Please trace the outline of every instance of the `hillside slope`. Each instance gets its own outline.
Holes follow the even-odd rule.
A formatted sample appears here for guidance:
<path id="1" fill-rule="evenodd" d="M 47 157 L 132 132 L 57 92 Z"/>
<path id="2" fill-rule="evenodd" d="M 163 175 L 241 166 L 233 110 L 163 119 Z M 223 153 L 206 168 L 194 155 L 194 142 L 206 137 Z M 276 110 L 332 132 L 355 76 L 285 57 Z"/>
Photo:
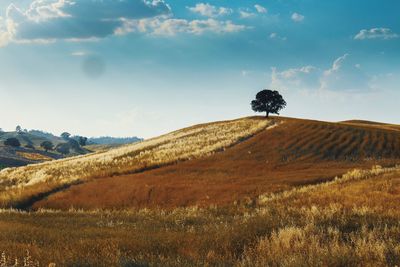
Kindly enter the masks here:
<path id="1" fill-rule="evenodd" d="M 160 137 L 102 152 L 33 165 L 17 168 L 11 168 L 0 171 L 0 183 L 2 190 L 0 198 L 5 206 L 9 205 L 10 201 L 14 202 L 33 194 L 40 194 L 61 188 L 77 182 L 83 182 L 93 179 L 143 171 L 195 158 L 200 158 L 223 150 L 240 142 L 271 125 L 272 121 L 261 118 L 245 118 L 243 119 L 199 125 L 180 130 Z M 26 196 L 28 190 L 33 190 Z"/>
<path id="2" fill-rule="evenodd" d="M 65 209 L 72 207 L 88 209 L 99 208 L 152 207 L 168 207 L 217 204 L 227 204 L 236 201 L 243 201 L 251 203 L 261 194 L 268 192 L 280 192 L 300 185 L 316 183 L 332 179 L 355 167 L 368 168 L 377 164 L 392 165 L 400 162 L 400 132 L 391 129 L 344 123 L 333 123 L 283 118 L 276 118 L 277 127 L 262 131 L 253 137 L 242 142 L 221 153 L 214 154 L 210 156 L 140 173 L 100 179 L 73 186 L 66 190 L 56 193 L 41 201 L 35 203 L 34 207 L 58 208 Z"/>

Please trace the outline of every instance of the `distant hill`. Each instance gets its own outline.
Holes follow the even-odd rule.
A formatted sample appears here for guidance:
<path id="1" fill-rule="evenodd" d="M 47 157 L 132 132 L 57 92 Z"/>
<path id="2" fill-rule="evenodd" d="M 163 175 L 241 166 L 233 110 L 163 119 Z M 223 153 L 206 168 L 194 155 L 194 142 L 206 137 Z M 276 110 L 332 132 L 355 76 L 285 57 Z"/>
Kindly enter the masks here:
<path id="1" fill-rule="evenodd" d="M 107 136 L 103 137 L 93 137 L 88 139 L 88 143 L 90 144 L 107 145 L 119 145 L 133 143 L 141 141 L 143 141 L 143 139 L 142 138 L 134 137 L 128 137 L 120 138 L 114 137 Z"/>
<path id="2" fill-rule="evenodd" d="M 80 136 L 72 136 L 68 141 L 62 138 L 53 134 L 39 130 L 24 130 L 19 132 L 15 131 L 8 132 L 0 131 L 0 169 L 7 167 L 23 166 L 28 164 L 37 163 L 54 159 L 58 159 L 66 157 L 76 156 L 98 151 L 105 151 L 125 144 L 138 142 L 144 140 L 137 137 L 116 138 L 108 136 L 106 137 L 88 138 L 87 142 L 87 146 L 80 146 L 78 141 Z M 9 147 L 5 146 L 4 143 L 8 138 L 15 138 L 19 140 L 21 146 L 17 148 Z M 53 143 L 55 149 L 51 151 L 47 152 L 40 146 L 45 141 L 49 141 Z M 67 149 L 68 153 L 62 154 L 56 148 L 60 146 Z"/>
<path id="3" fill-rule="evenodd" d="M 70 147 L 70 152 L 64 155 L 59 152 L 55 149 L 47 152 L 40 146 L 44 141 L 51 141 L 55 147 L 69 142 L 57 136 L 37 130 L 30 130 L 32 131 L 10 132 L 0 132 L 0 168 L 22 166 L 29 164 L 38 163 L 55 159 L 58 159 L 70 156 L 74 156 L 88 153 L 91 151 L 75 146 Z M 3 143 L 10 138 L 17 138 L 21 145 L 20 147 L 13 147 L 7 146 Z"/>

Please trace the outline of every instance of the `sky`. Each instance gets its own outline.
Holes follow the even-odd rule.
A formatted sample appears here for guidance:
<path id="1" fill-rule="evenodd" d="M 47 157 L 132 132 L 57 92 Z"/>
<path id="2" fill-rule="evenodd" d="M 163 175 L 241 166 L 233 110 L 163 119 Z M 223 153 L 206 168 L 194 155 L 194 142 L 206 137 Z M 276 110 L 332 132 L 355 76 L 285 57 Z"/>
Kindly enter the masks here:
<path id="1" fill-rule="evenodd" d="M 17 125 L 30 129 L 39 129 L 59 134 L 64 131 L 87 136 L 137 136 L 148 138 L 194 124 L 254 115 L 249 103 L 261 89 L 279 90 L 287 102 L 287 108 L 281 112 L 282 116 L 333 121 L 363 119 L 400 124 L 400 0 L 338 0 L 332 1 L 310 0 L 216 0 L 210 1 L 170 0 L 0 0 L 0 128 L 11 131 Z"/>

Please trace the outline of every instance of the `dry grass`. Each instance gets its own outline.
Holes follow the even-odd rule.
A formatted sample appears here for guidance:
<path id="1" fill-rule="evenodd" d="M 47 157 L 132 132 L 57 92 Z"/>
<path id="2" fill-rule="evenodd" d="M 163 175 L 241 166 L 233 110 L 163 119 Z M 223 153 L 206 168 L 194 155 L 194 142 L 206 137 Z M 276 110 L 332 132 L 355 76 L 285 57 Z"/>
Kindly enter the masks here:
<path id="1" fill-rule="evenodd" d="M 18 155 L 22 157 L 30 160 L 41 161 L 50 161 L 54 159 L 47 156 L 40 154 L 36 153 L 22 152 L 16 152 Z"/>
<path id="2" fill-rule="evenodd" d="M 394 266 L 400 264 L 400 211 L 398 211 L 400 186 L 400 168 L 385 169 L 377 167 L 369 171 L 353 171 L 334 181 L 319 185 L 308 186 L 277 195 L 260 197 L 260 204 L 255 206 L 243 204 L 229 207 L 189 208 L 179 208 L 167 211 L 163 210 L 88 211 L 72 210 L 63 212 L 46 210 L 30 213 L 7 210 L 0 212 L 0 251 L 5 251 L 10 258 L 23 257 L 26 249 L 30 251 L 31 257 L 45 266 L 54 262 L 59 266 Z"/>
<path id="3" fill-rule="evenodd" d="M 400 133 L 383 129 L 304 120 L 274 118 L 275 121 L 285 121 L 277 127 L 264 131 L 220 153 L 144 172 L 92 180 L 56 193 L 34 204 L 33 208 L 46 208 L 67 210 L 71 207 L 86 209 L 94 209 L 98 208 L 115 209 L 154 207 L 170 208 L 197 205 L 202 207 L 210 205 L 229 205 L 236 201 L 257 198 L 260 194 L 281 192 L 296 187 L 328 181 L 354 168 L 370 168 L 375 165 L 390 166 L 400 161 Z"/>
<path id="4" fill-rule="evenodd" d="M 138 143 L 128 145 L 105 152 L 63 159 L 52 162 L 38 164 L 17 168 L 8 168 L 0 172 L 0 179 L 3 185 L 31 185 L 39 182 L 48 181 L 53 181 L 68 182 L 80 179 L 95 177 L 100 177 L 146 169 L 173 163 L 179 161 L 204 156 L 233 145 L 242 139 L 246 138 L 263 129 L 272 122 L 253 118 L 244 118 L 246 119 L 216 123 L 202 125 L 185 129 L 152 139 Z"/>
<path id="5" fill-rule="evenodd" d="M 313 122 L 296 121 L 285 123 L 271 131 L 264 131 L 247 142 L 243 142 L 224 152 L 199 160 L 195 160 L 160 169 L 151 175 L 169 179 L 168 173 L 186 174 L 175 170 L 193 170 L 193 180 L 200 180 L 205 188 L 216 188 L 213 194 L 228 195 L 232 193 L 226 185 L 246 183 L 243 192 L 254 196 L 230 205 L 160 209 L 99 210 L 39 210 L 35 212 L 23 212 L 15 210 L 0 210 L 0 251 L 4 251 L 8 265 L 16 258 L 25 259 L 27 249 L 33 264 L 67 266 L 400 266 L 400 167 L 387 168 L 375 167 L 369 170 L 357 169 L 331 181 L 317 184 L 320 174 L 357 165 L 363 166 L 385 158 L 398 160 L 400 142 L 395 131 Z M 165 164 L 210 154 L 238 142 L 242 139 L 268 126 L 265 120 L 246 119 L 237 121 L 193 127 L 135 145 L 123 147 L 109 152 L 54 162 L 61 165 L 44 164 L 3 171 L 4 179 L 15 177 L 13 181 L 4 185 L 28 184 L 29 186 L 16 186 L 3 192 L 4 203 L 20 204 L 31 200 L 31 196 L 57 189 L 65 177 L 68 183 L 84 178 L 101 177 L 160 165 L 160 159 Z M 175 187 L 177 194 L 171 194 L 171 188 L 163 184 L 168 200 L 179 194 L 179 187 Z M 122 195 L 133 176 L 122 176 L 128 181 L 116 190 Z M 81 172 L 86 169 L 90 171 L 90 176 L 78 177 L 75 168 Z M 187 193 L 187 186 L 192 187 L 191 180 L 179 180 Z M 268 187 L 280 188 L 280 193 L 269 193 Z M 272 168 L 276 176 L 268 180 L 266 176 Z M 219 187 L 210 181 L 221 182 L 225 187 Z M 119 177 L 95 180 L 110 181 Z M 224 173 L 215 177 L 212 171 Z M 104 192 L 93 191 L 94 196 Z M 72 170 L 63 169 L 68 165 Z M 295 179 L 296 174 L 303 179 Z M 254 188 L 248 187 L 252 181 Z M 200 195 L 192 194 L 195 199 Z"/>
<path id="6" fill-rule="evenodd" d="M 4 206 L 8 205 L 8 198 L 10 187 L 13 192 L 22 192 L 14 188 L 31 186 L 41 183 L 55 183 L 59 186 L 90 179 L 116 175 L 150 169 L 194 158 L 203 157 L 231 146 L 269 126 L 271 121 L 258 118 L 245 118 L 238 120 L 214 123 L 195 126 L 142 142 L 124 146 L 104 152 L 70 158 L 17 168 L 8 168 L 0 171 L 0 184 L 3 189 L 1 197 Z"/>

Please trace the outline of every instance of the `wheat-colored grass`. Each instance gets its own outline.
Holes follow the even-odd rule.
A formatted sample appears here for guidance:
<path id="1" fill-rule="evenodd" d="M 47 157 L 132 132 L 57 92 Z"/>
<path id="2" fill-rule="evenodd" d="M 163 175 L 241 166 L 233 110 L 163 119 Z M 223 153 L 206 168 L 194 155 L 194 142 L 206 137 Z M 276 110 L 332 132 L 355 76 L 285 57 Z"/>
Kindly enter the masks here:
<path id="1" fill-rule="evenodd" d="M 4 187 L 10 187 L 32 185 L 42 182 L 47 182 L 56 181 L 59 183 L 69 183 L 78 180 L 83 180 L 96 177 L 102 177 L 138 171 L 148 169 L 181 161 L 204 156 L 226 148 L 246 138 L 267 127 L 271 121 L 254 118 L 244 118 L 244 119 L 200 125 L 188 128 L 145 141 L 113 149 L 109 151 L 48 162 L 16 168 L 8 168 L 0 171 L 0 184 Z"/>
<path id="2" fill-rule="evenodd" d="M 41 161 L 50 161 L 54 159 L 52 158 L 38 153 L 22 152 L 17 152 L 17 156 L 18 155 L 22 157 L 30 160 Z"/>
<path id="3" fill-rule="evenodd" d="M 95 210 L 91 211 L 75 210 L 66 211 L 40 210 L 36 212 L 22 212 L 14 210 L 0 210 L 0 251 L 6 251 L 5 255 L 12 264 L 14 258 L 23 259 L 28 248 L 30 257 L 44 266 L 51 264 L 59 266 L 263 266 L 398 266 L 400 262 L 400 213 L 398 209 L 400 189 L 400 167 L 394 168 L 375 167 L 371 170 L 360 170 L 352 171 L 332 182 L 314 186 L 306 186 L 298 190 L 272 197 L 255 207 L 242 204 L 238 206 L 199 208 L 178 208 L 171 210 L 148 209 L 119 211 Z M 313 201 L 307 202 L 308 197 Z"/>

